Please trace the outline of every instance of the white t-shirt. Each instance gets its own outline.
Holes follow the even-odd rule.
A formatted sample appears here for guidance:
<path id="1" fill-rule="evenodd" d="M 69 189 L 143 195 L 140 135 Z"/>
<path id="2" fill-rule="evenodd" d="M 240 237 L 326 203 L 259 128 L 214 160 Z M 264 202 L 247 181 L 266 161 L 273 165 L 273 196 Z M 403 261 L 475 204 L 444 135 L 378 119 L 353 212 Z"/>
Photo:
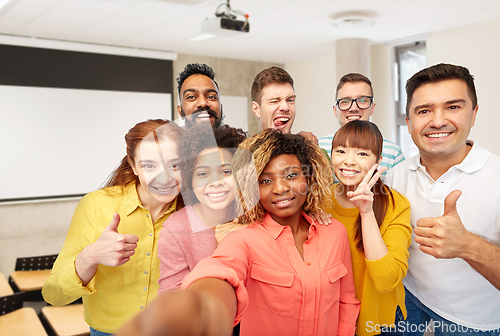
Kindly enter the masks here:
<path id="1" fill-rule="evenodd" d="M 475 143 L 467 156 L 460 164 L 452 167 L 435 182 L 420 163 L 420 156 L 418 155 L 403 162 L 389 171 L 385 178 L 386 183 L 407 197 L 411 203 L 411 224 L 414 229 L 419 218 L 443 216 L 444 200 L 449 193 L 457 189 L 463 192 L 457 203 L 457 210 L 466 229 L 471 232 L 479 235 L 496 244 L 500 243 L 500 157 L 494 155 Z M 409 269 L 406 277 L 403 281 L 406 288 L 431 310 L 446 319 L 469 328 L 486 329 L 495 329 L 500 327 L 500 291 L 462 259 L 437 259 L 420 251 L 413 232 L 410 249 Z"/>

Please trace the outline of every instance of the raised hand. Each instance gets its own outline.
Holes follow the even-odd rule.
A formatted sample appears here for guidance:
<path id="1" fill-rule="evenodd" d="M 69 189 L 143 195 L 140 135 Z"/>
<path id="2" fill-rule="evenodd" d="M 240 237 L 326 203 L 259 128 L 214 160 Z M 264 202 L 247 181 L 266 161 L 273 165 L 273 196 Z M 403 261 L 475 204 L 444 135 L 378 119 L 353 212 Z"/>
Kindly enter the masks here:
<path id="1" fill-rule="evenodd" d="M 112 266 L 119 266 L 124 264 L 129 261 L 131 256 L 135 253 L 135 248 L 137 247 L 138 237 L 134 235 L 118 233 L 118 228 L 120 221 L 120 217 L 118 213 L 114 213 L 113 218 L 109 225 L 104 229 L 102 234 L 96 242 L 85 247 L 76 258 L 75 263 L 75 270 L 85 287 L 95 274 L 99 265 Z"/>
<path id="2" fill-rule="evenodd" d="M 120 217 L 118 213 L 114 213 L 113 218 L 109 225 L 104 229 L 102 234 L 99 238 L 93 245 L 94 249 L 94 253 L 96 253 L 98 264 L 109 266 L 119 266 L 124 264 L 130 260 L 130 258 L 135 252 L 139 238 L 135 235 L 118 233 L 118 228 L 120 221 Z"/>
<path id="3" fill-rule="evenodd" d="M 417 226 L 414 231 L 416 235 L 415 242 L 417 242 L 421 251 L 437 258 L 442 258 L 446 259 L 460 257 L 466 248 L 469 233 L 463 225 L 456 208 L 456 203 L 461 194 L 461 190 L 453 190 L 446 198 L 444 202 L 444 212 L 442 216 L 438 217 L 431 217 L 419 219 L 416 224 Z"/>
<path id="4" fill-rule="evenodd" d="M 379 165 L 378 164 L 374 164 L 367 173 L 355 191 L 348 191 L 347 195 L 349 199 L 359 210 L 361 215 L 367 214 L 372 211 L 373 201 L 373 194 L 371 191 L 372 188 L 386 169 L 386 167 L 383 167 L 374 174 L 375 171 Z"/>

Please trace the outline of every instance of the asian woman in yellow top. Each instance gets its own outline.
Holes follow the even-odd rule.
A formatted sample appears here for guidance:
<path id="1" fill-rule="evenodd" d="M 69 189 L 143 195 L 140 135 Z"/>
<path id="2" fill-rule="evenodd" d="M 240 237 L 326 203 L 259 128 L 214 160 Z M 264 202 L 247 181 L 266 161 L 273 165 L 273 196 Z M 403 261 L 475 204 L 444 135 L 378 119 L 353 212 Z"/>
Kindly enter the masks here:
<path id="1" fill-rule="evenodd" d="M 398 323 L 406 318 L 405 293 L 402 281 L 408 269 L 409 246 L 411 242 L 410 204 L 405 196 L 383 184 L 380 177 L 384 169 L 375 172 L 381 157 L 383 138 L 376 125 L 368 121 L 354 120 L 341 127 L 333 138 L 331 159 L 335 174 L 340 182 L 334 185 L 333 206 L 325 210 L 346 227 L 349 239 L 357 299 L 361 302 L 360 313 L 357 322 L 356 332 L 357 336 L 378 335 L 399 335 Z"/>
<path id="2" fill-rule="evenodd" d="M 84 310 L 84 317 L 90 328 L 91 335 L 110 335 L 118 330 L 124 323 L 141 310 L 156 297 L 159 286 L 158 281 L 160 273 L 157 252 L 159 234 L 163 223 L 171 214 L 184 205 L 179 195 L 181 179 L 178 167 L 177 144 L 183 133 L 183 129 L 168 121 L 157 119 L 139 123 L 132 128 L 125 137 L 127 148 L 127 154 L 109 178 L 105 188 L 95 191 L 84 196 L 78 205 L 73 216 L 65 243 L 42 290 L 43 298 L 52 305 L 66 305 L 83 296 Z"/>

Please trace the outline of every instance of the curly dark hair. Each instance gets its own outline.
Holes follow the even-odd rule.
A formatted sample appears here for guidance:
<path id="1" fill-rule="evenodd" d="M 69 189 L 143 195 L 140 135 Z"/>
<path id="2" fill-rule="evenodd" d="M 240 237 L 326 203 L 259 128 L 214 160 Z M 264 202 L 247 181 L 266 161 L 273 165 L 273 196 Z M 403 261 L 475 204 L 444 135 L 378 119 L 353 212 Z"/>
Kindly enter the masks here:
<path id="1" fill-rule="evenodd" d="M 247 138 L 247 134 L 241 129 L 232 127 L 225 125 L 215 128 L 208 127 L 205 125 L 200 125 L 188 129 L 185 133 L 179 144 L 178 150 L 178 154 L 181 159 L 180 167 L 181 171 L 183 189 L 182 192 L 186 205 L 190 205 L 199 202 L 192 189 L 192 183 L 193 173 L 196 166 L 199 153 L 206 149 L 215 148 L 223 148 L 229 151 L 234 155 L 240 143 Z"/>
<path id="2" fill-rule="evenodd" d="M 307 180 L 308 190 L 305 203 L 302 207 L 304 211 L 310 213 L 317 212 L 330 202 L 332 197 L 331 190 L 333 183 L 333 172 L 331 166 L 326 157 L 319 148 L 300 135 L 284 134 L 275 129 L 265 129 L 260 133 L 249 138 L 242 142 L 233 157 L 233 173 L 237 186 L 240 191 L 241 201 L 236 203 L 238 213 L 244 213 L 239 218 L 240 224 L 246 224 L 255 221 L 260 221 L 264 218 L 265 210 L 258 200 L 259 194 L 259 186 L 257 179 L 271 160 L 276 157 L 283 154 L 291 154 L 297 156 Z"/>
<path id="3" fill-rule="evenodd" d="M 176 80 L 177 82 L 177 89 L 180 96 L 181 86 L 187 78 L 193 75 L 198 74 L 204 75 L 208 77 L 213 80 L 218 90 L 218 85 L 214 79 L 215 75 L 213 69 L 209 66 L 205 64 L 199 63 L 192 63 L 186 65 L 184 69 L 178 76 Z"/>

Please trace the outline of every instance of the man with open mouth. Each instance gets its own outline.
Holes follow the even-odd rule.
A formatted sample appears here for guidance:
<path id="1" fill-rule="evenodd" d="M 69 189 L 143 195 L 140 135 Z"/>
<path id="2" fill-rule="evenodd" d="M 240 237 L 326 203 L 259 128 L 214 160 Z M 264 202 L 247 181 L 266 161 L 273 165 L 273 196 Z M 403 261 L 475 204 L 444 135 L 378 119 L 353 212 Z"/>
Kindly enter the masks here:
<path id="1" fill-rule="evenodd" d="M 222 106 L 219 99 L 219 91 L 217 83 L 214 80 L 215 75 L 213 70 L 209 65 L 195 63 L 186 65 L 185 69 L 179 75 L 177 79 L 179 98 L 179 104 L 177 107 L 177 112 L 185 121 L 187 127 L 205 122 L 210 122 L 213 128 L 219 127 L 222 123 L 223 115 Z"/>
<path id="2" fill-rule="evenodd" d="M 335 115 L 338 119 L 340 127 L 353 120 L 369 120 L 371 116 L 374 112 L 375 106 L 373 95 L 373 90 L 371 82 L 366 76 L 358 73 L 350 73 L 345 75 L 341 78 L 337 87 L 336 100 L 333 110 Z M 387 169 L 383 174 L 385 175 L 388 170 L 405 159 L 400 146 L 388 140 L 384 139 L 383 144 L 381 167 L 387 167 Z M 318 139 L 320 147 L 328 152 L 330 156 L 333 137 L 335 132 Z"/>
<path id="3" fill-rule="evenodd" d="M 278 129 L 285 134 L 290 134 L 295 117 L 295 103 L 296 97 L 294 89 L 294 82 L 292 78 L 284 69 L 274 66 L 261 71 L 255 78 L 251 90 L 252 108 L 254 113 L 260 120 L 263 129 L 270 128 Z M 318 141 L 314 133 L 303 131 L 298 133 L 318 146 Z"/>

